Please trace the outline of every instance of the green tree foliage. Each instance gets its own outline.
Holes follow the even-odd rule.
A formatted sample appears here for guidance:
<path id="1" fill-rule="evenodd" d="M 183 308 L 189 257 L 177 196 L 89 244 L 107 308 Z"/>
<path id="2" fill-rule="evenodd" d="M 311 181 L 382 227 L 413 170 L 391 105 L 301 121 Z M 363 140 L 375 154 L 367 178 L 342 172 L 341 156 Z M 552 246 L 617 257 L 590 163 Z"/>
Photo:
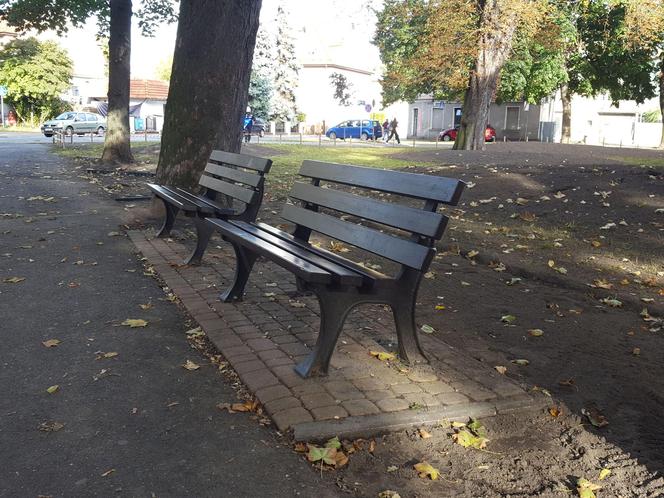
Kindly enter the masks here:
<path id="1" fill-rule="evenodd" d="M 351 104 L 350 100 L 351 96 L 350 90 L 352 85 L 343 74 L 335 72 L 331 74 L 329 78 L 331 85 L 333 89 L 333 97 L 340 105 L 347 106 Z"/>
<path id="2" fill-rule="evenodd" d="M 8 102 L 12 104 L 16 110 L 19 120 L 26 121 L 32 110 L 42 121 L 66 109 L 67 104 L 61 100 L 60 95 L 69 87 L 72 75 L 72 62 L 66 51 L 62 49 L 54 42 L 40 42 L 35 37 L 13 40 L 0 50 L 0 58 L 3 62 L 0 66 L 0 85 L 8 87 Z"/>
<path id="3" fill-rule="evenodd" d="M 274 59 L 274 90 L 271 109 L 272 119 L 286 121 L 293 121 L 297 114 L 295 92 L 298 82 L 299 67 L 297 63 L 292 35 L 287 14 L 282 6 L 278 6 L 276 19 L 277 31 L 275 40 Z"/>
<path id="4" fill-rule="evenodd" d="M 173 55 L 161 60 L 157 65 L 155 69 L 155 76 L 158 80 L 165 81 L 170 81 L 173 62 Z"/>
<path id="5" fill-rule="evenodd" d="M 256 71 L 252 71 L 248 91 L 248 104 L 251 109 L 253 116 L 263 119 L 268 119 L 271 111 L 272 87 L 271 81 L 267 77 L 263 76 Z"/>

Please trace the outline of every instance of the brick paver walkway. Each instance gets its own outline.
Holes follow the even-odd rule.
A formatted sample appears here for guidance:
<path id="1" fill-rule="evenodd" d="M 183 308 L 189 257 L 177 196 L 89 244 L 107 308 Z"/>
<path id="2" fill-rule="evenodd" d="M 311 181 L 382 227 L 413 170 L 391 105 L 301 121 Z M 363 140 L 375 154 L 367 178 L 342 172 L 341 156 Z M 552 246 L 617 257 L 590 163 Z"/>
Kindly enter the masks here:
<path id="1" fill-rule="evenodd" d="M 280 430 L 292 429 L 297 440 L 310 440 L 338 435 L 346 437 L 362 436 L 440 421 L 490 416 L 500 412 L 539 406 L 542 402 L 532 397 L 516 384 L 492 369 L 434 337 L 421 334 L 422 344 L 431 361 L 430 365 L 414 368 L 381 361 L 370 355 L 370 351 L 395 351 L 396 334 L 390 309 L 382 306 L 365 306 L 353 311 L 347 321 L 333 357 L 328 377 L 302 379 L 293 370 L 294 365 L 306 357 L 315 342 L 319 322 L 317 298 L 298 293 L 293 275 L 268 261 L 260 260 L 256 263 L 242 303 L 220 303 L 218 295 L 232 279 L 234 268 L 234 252 L 225 244 L 216 247 L 213 239 L 201 267 L 179 265 L 189 251 L 183 245 L 170 239 L 155 239 L 148 233 L 133 231 L 129 234 L 134 243 L 228 361 L 251 392 L 255 394 Z"/>

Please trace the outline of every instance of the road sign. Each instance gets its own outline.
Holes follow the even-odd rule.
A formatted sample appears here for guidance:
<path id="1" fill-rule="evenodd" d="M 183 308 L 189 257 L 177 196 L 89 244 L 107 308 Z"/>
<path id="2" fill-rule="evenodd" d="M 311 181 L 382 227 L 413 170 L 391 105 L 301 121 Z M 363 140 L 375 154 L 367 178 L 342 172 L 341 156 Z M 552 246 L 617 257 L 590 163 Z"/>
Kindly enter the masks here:
<path id="1" fill-rule="evenodd" d="M 365 106 L 365 110 L 367 113 L 371 112 L 372 108 L 373 107 L 369 104 L 366 104 Z"/>
<path id="2" fill-rule="evenodd" d="M 0 96 L 5 97 L 7 94 L 7 88 L 4 86 L 0 86 Z"/>

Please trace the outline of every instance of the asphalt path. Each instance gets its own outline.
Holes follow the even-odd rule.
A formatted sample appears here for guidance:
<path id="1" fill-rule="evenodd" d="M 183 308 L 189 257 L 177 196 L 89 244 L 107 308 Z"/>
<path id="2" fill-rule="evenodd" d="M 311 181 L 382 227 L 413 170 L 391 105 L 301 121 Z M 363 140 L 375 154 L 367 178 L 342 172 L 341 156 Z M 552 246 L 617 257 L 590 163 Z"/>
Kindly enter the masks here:
<path id="1" fill-rule="evenodd" d="M 50 146 L 13 133 L 10 140 L 0 140 L 0 368 L 0 497 L 75 496 L 186 497 L 337 496 L 336 487 L 325 481 L 270 428 L 264 427 L 245 413 L 232 414 L 218 410 L 215 404 L 237 402 L 235 391 L 205 358 L 189 346 L 184 333 L 190 326 L 177 306 L 167 300 L 156 279 L 144 275 L 144 269 L 129 239 L 122 234 L 121 225 L 132 220 L 131 213 L 107 198 L 50 152 Z M 128 318 L 148 320 L 146 328 L 130 328 L 119 324 Z M 202 367 L 191 372 L 180 366 L 190 359 Z M 42 341 L 60 340 L 56 347 L 45 347 Z M 144 311 L 138 305 L 150 303 L 152 308 Z M 24 279 L 16 283 L 4 282 L 13 277 Z M 50 386 L 59 386 L 51 395 L 46 391 Z"/>

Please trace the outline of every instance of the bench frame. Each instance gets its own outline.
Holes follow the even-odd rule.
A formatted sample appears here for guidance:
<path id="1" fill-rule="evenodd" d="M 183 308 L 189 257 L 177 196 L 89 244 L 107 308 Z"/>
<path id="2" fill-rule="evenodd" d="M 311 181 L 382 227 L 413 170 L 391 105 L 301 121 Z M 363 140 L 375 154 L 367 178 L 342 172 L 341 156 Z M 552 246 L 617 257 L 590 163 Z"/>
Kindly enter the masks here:
<path id="1" fill-rule="evenodd" d="M 264 191 L 264 180 L 272 165 L 272 160 L 246 155 L 214 150 L 211 154 L 207 165 L 200 178 L 199 183 L 203 190 L 200 194 L 195 194 L 181 188 L 148 183 L 148 187 L 163 203 L 165 210 L 165 218 L 162 226 L 156 234 L 158 238 L 169 237 L 178 214 L 182 210 L 187 217 L 193 217 L 197 235 L 197 245 L 184 264 L 199 265 L 214 229 L 203 221 L 207 217 L 242 220 L 251 222 L 255 220 L 261 205 Z M 241 210 L 220 204 L 217 200 L 217 194 L 229 196 L 245 205 Z"/>
<path id="2" fill-rule="evenodd" d="M 348 314 L 360 304 L 386 304 L 392 308 L 398 339 L 399 355 L 407 363 L 419 363 L 428 361 L 419 343 L 415 320 L 415 307 L 419 285 L 435 254 L 435 241 L 442 236 L 447 220 L 445 216 L 436 213 L 439 203 L 457 205 L 465 184 L 457 180 L 351 166 L 305 161 L 299 174 L 311 178 L 311 186 L 296 182 L 290 195 L 304 204 L 302 208 L 287 204 L 282 214 L 283 218 L 295 223 L 296 227 L 292 235 L 262 223 L 247 223 L 207 219 L 207 224 L 221 232 L 222 237 L 234 247 L 237 263 L 233 282 L 219 298 L 225 302 L 240 301 L 253 266 L 259 256 L 269 259 L 295 274 L 299 290 L 312 292 L 318 299 L 320 307 L 320 330 L 313 352 L 294 369 L 303 377 L 326 374 L 336 344 Z M 387 258 L 402 263 L 396 276 L 390 277 L 361 266 L 339 255 L 311 245 L 309 240 L 314 227 L 322 220 L 349 230 L 355 225 L 360 237 L 366 235 L 388 240 L 409 242 L 404 249 L 412 248 L 420 255 L 401 254 L 398 249 L 384 250 L 392 255 Z M 402 213 L 403 220 L 390 220 L 388 214 L 380 215 L 380 210 L 392 204 L 369 200 L 357 200 L 358 196 L 319 188 L 321 180 L 395 193 L 424 200 L 424 207 L 419 209 L 402 206 L 384 213 Z M 338 219 L 319 213 L 319 208 L 326 207 L 355 215 L 353 206 L 343 207 L 325 199 L 329 194 L 338 202 L 356 200 L 362 205 L 366 218 L 396 227 L 415 226 L 421 233 L 411 233 L 410 239 L 401 239 L 351 223 L 330 221 Z M 445 192 L 419 192 L 426 182 L 432 183 L 432 188 L 445 186 Z M 387 177 L 382 185 L 373 185 L 379 175 Z M 414 182 L 411 188 L 400 186 L 399 182 Z M 352 179 L 354 174 L 360 179 L 356 184 Z M 357 238 L 359 244 L 368 243 Z"/>

